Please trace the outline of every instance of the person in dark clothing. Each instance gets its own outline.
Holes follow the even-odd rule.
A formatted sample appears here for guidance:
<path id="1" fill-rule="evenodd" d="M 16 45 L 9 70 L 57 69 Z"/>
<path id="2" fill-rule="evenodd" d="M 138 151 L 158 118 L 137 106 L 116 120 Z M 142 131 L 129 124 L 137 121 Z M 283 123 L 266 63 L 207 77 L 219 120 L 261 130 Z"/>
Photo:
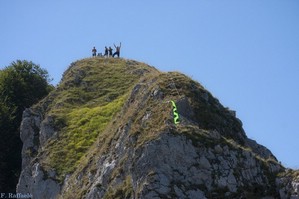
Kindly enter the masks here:
<path id="1" fill-rule="evenodd" d="M 119 46 L 117 46 L 114 44 L 115 49 L 116 47 L 116 51 L 113 55 L 113 58 L 116 54 L 119 58 L 120 54 L 121 42 Z"/>
<path id="2" fill-rule="evenodd" d="M 104 57 L 108 57 L 108 49 L 105 45 L 105 50 Z"/>
<path id="3" fill-rule="evenodd" d="M 109 52 L 109 57 L 111 57 L 113 53 L 113 50 L 110 46 L 108 50 Z"/>
<path id="4" fill-rule="evenodd" d="M 92 52 L 92 56 L 95 57 L 97 52 L 96 48 L 94 47 L 93 46 Z"/>

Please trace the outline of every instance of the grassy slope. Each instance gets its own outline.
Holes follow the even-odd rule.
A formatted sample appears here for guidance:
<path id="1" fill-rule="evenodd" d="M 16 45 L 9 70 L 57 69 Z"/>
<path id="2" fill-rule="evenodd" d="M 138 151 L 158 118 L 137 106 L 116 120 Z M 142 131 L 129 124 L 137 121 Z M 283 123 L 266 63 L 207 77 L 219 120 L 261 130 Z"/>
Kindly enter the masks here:
<path id="1" fill-rule="evenodd" d="M 69 69 L 65 72 L 63 80 L 54 93 L 55 97 L 48 110 L 47 114 L 52 116 L 55 121 L 55 128 L 58 133 L 55 139 L 50 140 L 45 147 L 43 154 L 41 156 L 43 160 L 43 165 L 55 169 L 60 179 L 63 180 L 65 174 L 73 172 L 83 156 L 96 140 L 98 135 L 102 133 L 115 114 L 120 110 L 127 98 L 132 87 L 139 79 L 145 77 L 139 73 L 146 70 L 145 75 L 153 75 L 158 71 L 144 64 L 128 60 L 116 59 L 93 58 L 79 61 L 72 64 Z"/>

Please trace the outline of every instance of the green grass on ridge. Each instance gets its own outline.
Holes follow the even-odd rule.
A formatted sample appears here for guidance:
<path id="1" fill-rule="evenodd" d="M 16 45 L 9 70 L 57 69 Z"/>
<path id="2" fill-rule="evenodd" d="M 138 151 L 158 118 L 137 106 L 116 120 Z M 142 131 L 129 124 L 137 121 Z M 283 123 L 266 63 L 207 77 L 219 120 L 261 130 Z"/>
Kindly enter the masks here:
<path id="1" fill-rule="evenodd" d="M 59 180 L 63 180 L 65 175 L 73 172 L 84 156 L 96 140 L 99 135 L 103 132 L 111 120 L 121 109 L 133 87 L 139 80 L 152 72 L 157 72 L 157 70 L 145 64 L 129 60 L 117 59 L 92 58 L 90 59 L 84 59 L 71 64 L 64 74 L 62 81 L 52 96 L 55 96 L 48 109 L 47 114 L 53 116 L 57 133 L 55 138 L 50 140 L 45 147 L 43 155 L 43 161 L 44 165 L 55 169 Z"/>

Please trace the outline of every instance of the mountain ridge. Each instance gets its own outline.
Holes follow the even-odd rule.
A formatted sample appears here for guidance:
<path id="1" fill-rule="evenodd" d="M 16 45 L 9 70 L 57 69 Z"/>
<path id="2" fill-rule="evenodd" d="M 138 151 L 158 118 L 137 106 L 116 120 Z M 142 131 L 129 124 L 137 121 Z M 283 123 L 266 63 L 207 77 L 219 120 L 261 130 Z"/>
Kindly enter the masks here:
<path id="1" fill-rule="evenodd" d="M 34 198 L 230 198 L 244 197 L 251 198 L 270 196 L 276 198 L 298 197 L 298 173 L 285 169 L 268 149 L 247 137 L 242 127 L 242 122 L 229 110 L 221 105 L 219 101 L 201 85 L 183 74 L 176 72 L 163 73 L 148 65 L 133 60 L 102 58 L 88 58 L 72 63 L 63 76 L 62 80 L 55 91 L 35 106 L 24 111 L 21 129 L 21 138 L 23 142 L 22 162 L 22 171 L 17 189 L 21 193 L 31 193 Z M 176 125 L 173 122 L 171 100 L 175 101 L 180 118 L 180 124 Z"/>

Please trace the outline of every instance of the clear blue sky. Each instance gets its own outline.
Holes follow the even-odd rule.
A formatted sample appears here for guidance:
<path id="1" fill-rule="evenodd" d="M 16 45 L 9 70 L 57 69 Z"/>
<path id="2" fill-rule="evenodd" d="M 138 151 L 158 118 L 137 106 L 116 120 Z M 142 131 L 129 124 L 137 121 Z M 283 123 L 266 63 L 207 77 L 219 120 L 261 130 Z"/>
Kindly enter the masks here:
<path id="1" fill-rule="evenodd" d="M 249 137 L 269 148 L 286 167 L 299 168 L 299 156 L 298 152 L 299 134 L 299 124 L 298 120 L 299 106 L 299 0 L 190 0 L 186 1 L 176 0 L 153 0 L 149 1 L 129 0 L 100 1 L 96 0 L 43 0 L 1 0 L 0 5 L 0 67 L 3 68 L 18 59 L 30 60 L 48 70 L 50 74 L 54 79 L 53 84 L 57 84 L 60 80 L 62 74 L 72 61 L 91 56 L 91 47 L 96 46 L 99 52 L 103 50 L 105 45 L 109 46 L 122 41 L 122 57 L 133 59 L 147 63 L 163 71 L 180 71 L 198 81 L 226 106 L 237 111 L 237 116 L 242 120 L 244 129 Z"/>

